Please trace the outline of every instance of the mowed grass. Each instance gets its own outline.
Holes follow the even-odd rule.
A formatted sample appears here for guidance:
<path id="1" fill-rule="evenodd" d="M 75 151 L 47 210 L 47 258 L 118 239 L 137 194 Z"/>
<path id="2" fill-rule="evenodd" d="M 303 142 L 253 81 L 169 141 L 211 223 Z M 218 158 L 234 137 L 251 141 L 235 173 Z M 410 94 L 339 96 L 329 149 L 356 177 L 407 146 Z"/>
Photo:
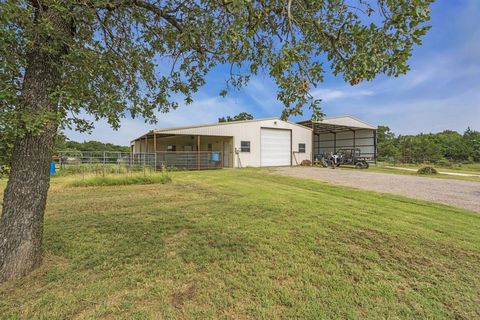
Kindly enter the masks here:
<path id="1" fill-rule="evenodd" d="M 138 173 L 132 174 L 123 174 L 125 175 L 115 174 L 102 175 L 96 176 L 90 175 L 81 179 L 74 179 L 68 186 L 79 187 L 112 186 L 127 185 L 140 184 L 138 185 L 151 184 L 162 183 L 162 184 L 171 182 L 171 178 L 170 174 L 166 173 L 150 173 L 146 174 Z"/>
<path id="2" fill-rule="evenodd" d="M 327 185 L 319 182 L 272 175 L 265 170 L 246 169 L 174 173 L 172 184 L 162 184 L 78 188 L 68 187 L 73 178 L 55 178 L 52 182 L 45 220 L 44 247 L 44 265 L 27 278 L 0 285 L 0 317 L 34 319 L 82 319 L 265 318 L 335 319 L 340 318 L 444 318 L 471 319 L 480 317 L 480 215 L 460 209 L 393 196 Z"/>
<path id="3" fill-rule="evenodd" d="M 442 174 L 422 175 L 414 171 L 409 171 L 400 169 L 403 167 L 394 168 L 390 167 L 385 167 L 381 165 L 372 165 L 367 169 L 363 171 L 368 172 L 373 172 L 394 174 L 407 175 L 411 175 L 420 177 L 431 178 L 435 178 L 455 180 L 472 181 L 476 182 L 480 182 L 480 176 L 459 176 Z M 480 174 L 477 172 L 461 172 L 454 170 L 446 170 L 443 168 L 439 168 L 435 167 L 436 171 L 447 172 L 467 173 L 472 174 Z M 340 169 L 353 170 L 359 170 L 352 166 L 341 166 Z"/>

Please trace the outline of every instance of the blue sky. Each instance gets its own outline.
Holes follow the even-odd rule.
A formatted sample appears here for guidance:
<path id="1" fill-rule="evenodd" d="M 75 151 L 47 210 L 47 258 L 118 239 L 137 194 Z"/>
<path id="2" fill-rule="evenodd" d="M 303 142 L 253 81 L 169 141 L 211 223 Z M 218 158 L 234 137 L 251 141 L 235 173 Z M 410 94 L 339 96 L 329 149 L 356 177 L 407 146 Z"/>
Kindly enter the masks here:
<path id="1" fill-rule="evenodd" d="M 411 70 L 408 74 L 397 78 L 390 78 L 382 75 L 373 81 L 352 87 L 340 78 L 327 73 L 325 79 L 314 92 L 315 96 L 322 99 L 322 108 L 327 117 L 349 114 L 376 125 L 387 125 L 397 134 L 413 134 L 423 132 L 435 132 L 450 129 L 462 132 L 469 126 L 473 129 L 480 130 L 480 0 L 438 0 L 432 6 L 431 29 L 424 39 L 422 46 L 415 48 L 409 62 Z M 218 95 L 225 77 L 219 70 L 209 75 L 206 86 L 196 95 L 194 103 L 188 106 L 182 105 L 177 109 L 167 114 L 159 114 L 157 125 L 146 124 L 140 119 L 123 119 L 121 128 L 117 131 L 112 130 L 104 121 L 97 122 L 95 130 L 90 134 L 82 134 L 70 131 L 65 132 L 72 141 L 96 140 L 124 145 L 128 145 L 130 140 L 151 129 L 156 128 L 216 122 L 218 117 L 235 114 L 245 111 L 253 114 L 255 118 L 279 116 L 283 106 L 276 99 L 276 86 L 267 76 L 259 76 L 251 80 L 248 86 L 239 91 L 230 92 L 225 99 Z M 295 121 L 310 118 L 308 111 L 304 116 L 289 119 Z"/>

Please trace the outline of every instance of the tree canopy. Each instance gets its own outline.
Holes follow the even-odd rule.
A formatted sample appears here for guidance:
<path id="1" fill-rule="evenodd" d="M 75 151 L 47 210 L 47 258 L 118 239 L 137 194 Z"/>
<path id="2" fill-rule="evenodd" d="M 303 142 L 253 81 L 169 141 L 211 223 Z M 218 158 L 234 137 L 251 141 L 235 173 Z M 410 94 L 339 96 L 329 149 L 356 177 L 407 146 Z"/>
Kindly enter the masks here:
<path id="1" fill-rule="evenodd" d="M 62 151 L 109 151 L 126 152 L 130 152 L 130 148 L 127 146 L 122 146 L 93 140 L 81 142 L 74 141 L 70 140 L 62 133 L 57 135 L 54 146 L 54 153 Z"/>
<path id="2" fill-rule="evenodd" d="M 0 95 L 0 131 L 20 135 L 25 131 L 39 131 L 48 123 L 56 122 L 82 130 L 89 130 L 94 123 L 84 117 L 89 114 L 95 121 L 103 117 L 115 128 L 119 127 L 120 119 L 127 116 L 140 116 L 149 121 L 155 121 L 155 111 L 166 112 L 177 107 L 182 101 L 188 104 L 193 101 L 193 95 L 205 82 L 205 75 L 216 66 L 224 66 L 229 70 L 223 95 L 229 89 L 244 86 L 251 76 L 262 72 L 272 77 L 278 86 L 278 98 L 285 106 L 283 117 L 302 113 L 302 106 L 307 105 L 317 113 L 320 101 L 309 95 L 309 90 L 320 83 L 327 68 L 352 84 L 372 79 L 380 73 L 396 76 L 408 70 L 407 60 L 414 44 L 419 44 L 428 27 L 423 24 L 429 19 L 430 0 L 326 1 L 249 1 L 245 0 L 159 1 L 138 0 L 36 1 L 7 0 L 0 3 Z M 34 114 L 19 109 L 20 94 L 30 51 L 41 39 L 40 50 L 57 57 L 54 67 L 61 73 L 61 78 L 48 93 L 57 106 L 56 110 Z"/>
<path id="3" fill-rule="evenodd" d="M 250 114 L 246 112 L 242 112 L 232 117 L 230 116 L 222 117 L 218 118 L 218 122 L 228 122 L 237 121 L 250 120 L 254 119 L 253 115 Z"/>
<path id="4" fill-rule="evenodd" d="M 379 126 L 377 131 L 378 145 L 378 156 L 380 160 L 407 162 L 407 163 L 448 161 L 465 162 L 480 162 L 480 132 L 472 130 L 469 128 L 462 134 L 448 129 L 438 133 L 433 133 L 413 135 L 401 135 L 397 136 L 386 126 Z"/>

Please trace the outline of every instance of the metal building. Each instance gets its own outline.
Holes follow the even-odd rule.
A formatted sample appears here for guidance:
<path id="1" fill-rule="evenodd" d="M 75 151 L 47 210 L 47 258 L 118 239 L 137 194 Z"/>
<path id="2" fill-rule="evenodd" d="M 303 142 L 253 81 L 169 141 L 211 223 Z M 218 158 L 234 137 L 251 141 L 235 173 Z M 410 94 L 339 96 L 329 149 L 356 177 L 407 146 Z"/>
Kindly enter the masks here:
<path id="1" fill-rule="evenodd" d="M 258 167 L 299 165 L 305 160 L 313 161 L 315 156 L 335 151 L 342 147 L 359 148 L 363 154 L 376 157 L 376 127 L 349 116 L 326 118 L 319 122 L 305 121 L 294 123 L 274 118 L 229 122 L 192 126 L 152 130 L 130 142 L 134 163 L 136 155 L 143 156 L 143 160 L 156 165 L 162 163 L 181 168 L 247 167 L 246 166 Z"/>
<path id="2" fill-rule="evenodd" d="M 269 118 L 244 121 L 227 122 L 203 125 L 153 130 L 132 141 L 131 146 L 133 154 L 154 154 L 156 158 L 156 163 L 165 162 L 172 166 L 188 168 L 237 167 L 287 166 L 300 164 L 304 160 L 310 160 L 312 156 L 312 129 L 292 122 L 283 121 L 278 118 Z"/>

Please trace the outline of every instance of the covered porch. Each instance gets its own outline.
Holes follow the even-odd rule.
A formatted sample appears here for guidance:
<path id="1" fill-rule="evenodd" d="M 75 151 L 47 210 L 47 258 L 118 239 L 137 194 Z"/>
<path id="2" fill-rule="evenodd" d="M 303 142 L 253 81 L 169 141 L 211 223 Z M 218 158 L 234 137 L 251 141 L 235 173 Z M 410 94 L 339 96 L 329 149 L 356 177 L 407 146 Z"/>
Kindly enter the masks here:
<path id="1" fill-rule="evenodd" d="M 170 167 L 185 169 L 208 169 L 229 167 L 233 167 L 233 137 L 223 136 L 192 135 L 180 134 L 169 134 L 150 131 L 150 132 L 138 138 L 131 143 L 131 151 L 134 159 L 138 159 L 139 162 L 145 162 L 157 168 L 163 165 Z"/>

